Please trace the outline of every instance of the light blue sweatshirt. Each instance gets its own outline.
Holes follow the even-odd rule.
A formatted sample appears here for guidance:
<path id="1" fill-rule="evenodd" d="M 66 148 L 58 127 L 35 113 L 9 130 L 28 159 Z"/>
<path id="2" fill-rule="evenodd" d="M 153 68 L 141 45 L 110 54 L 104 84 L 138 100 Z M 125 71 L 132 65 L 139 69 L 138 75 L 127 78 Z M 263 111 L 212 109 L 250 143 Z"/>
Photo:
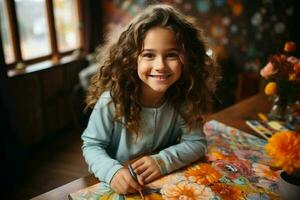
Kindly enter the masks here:
<path id="1" fill-rule="evenodd" d="M 82 136 L 83 144 L 82 148 L 84 157 L 89 167 L 89 171 L 95 175 L 100 180 L 109 184 L 112 178 L 117 171 L 122 168 L 124 163 L 139 156 L 146 155 L 150 155 L 156 162 L 160 168 L 162 174 L 169 173 L 177 169 L 187 165 L 201 158 L 206 152 L 206 140 L 199 122 L 199 127 L 190 131 L 180 116 L 171 105 L 166 102 L 158 108 L 142 108 L 141 115 L 141 127 L 140 131 L 142 136 L 136 137 L 136 135 L 128 132 L 121 124 L 113 120 L 115 115 L 115 109 L 113 103 L 109 103 L 111 99 L 109 92 L 104 92 L 100 97 L 91 114 L 87 127 Z M 115 134 L 120 134 L 117 138 Z"/>

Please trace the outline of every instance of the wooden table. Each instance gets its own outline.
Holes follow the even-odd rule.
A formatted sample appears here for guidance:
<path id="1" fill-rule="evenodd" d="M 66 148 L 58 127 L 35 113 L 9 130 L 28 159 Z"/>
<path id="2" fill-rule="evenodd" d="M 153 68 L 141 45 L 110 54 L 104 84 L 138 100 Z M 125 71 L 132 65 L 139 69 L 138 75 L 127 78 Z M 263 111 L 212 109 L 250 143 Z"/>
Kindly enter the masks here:
<path id="1" fill-rule="evenodd" d="M 211 119 L 217 120 L 230 126 L 235 127 L 239 129 L 255 135 L 260 136 L 253 131 L 245 124 L 245 120 L 250 119 L 258 119 L 257 114 L 259 112 L 268 112 L 270 109 L 270 104 L 267 100 L 266 96 L 262 94 L 259 94 L 252 97 L 234 105 L 226 109 L 219 112 L 213 114 L 208 117 L 208 120 L 213 120 Z M 68 200 L 68 196 L 69 194 L 92 185 L 98 183 L 98 180 L 92 175 L 86 177 L 78 179 L 74 181 L 45 193 L 33 198 L 33 200 Z"/>

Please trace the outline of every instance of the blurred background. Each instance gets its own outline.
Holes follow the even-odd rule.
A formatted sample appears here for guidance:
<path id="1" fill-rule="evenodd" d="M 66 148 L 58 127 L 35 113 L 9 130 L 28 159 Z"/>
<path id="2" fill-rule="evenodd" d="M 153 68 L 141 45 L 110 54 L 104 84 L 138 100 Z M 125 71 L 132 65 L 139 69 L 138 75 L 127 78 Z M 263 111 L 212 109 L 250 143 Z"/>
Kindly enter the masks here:
<path id="1" fill-rule="evenodd" d="M 88 113 L 83 113 L 84 99 L 90 76 L 98 69 L 101 56 L 96 59 L 96 55 L 100 48 L 111 35 L 117 32 L 147 5 L 155 3 L 167 3 L 176 7 L 186 14 L 196 17 L 207 39 L 208 53 L 213 56 L 222 68 L 223 79 L 219 84 L 214 101 L 214 113 L 260 92 L 263 82 L 258 72 L 267 62 L 270 55 L 281 52 L 286 41 L 295 41 L 299 46 L 300 30 L 299 1 L 293 0 L 168 0 L 162 1 L 126 0 L 0 0 L 0 64 L 0 92 L 1 153 L 3 161 L 1 165 L 1 188 L 12 192 L 7 192 L 12 199 L 28 199 L 79 178 L 88 175 L 87 167 L 81 155 L 81 145 L 80 136 L 87 122 Z M 298 48 L 296 55 L 300 56 Z"/>

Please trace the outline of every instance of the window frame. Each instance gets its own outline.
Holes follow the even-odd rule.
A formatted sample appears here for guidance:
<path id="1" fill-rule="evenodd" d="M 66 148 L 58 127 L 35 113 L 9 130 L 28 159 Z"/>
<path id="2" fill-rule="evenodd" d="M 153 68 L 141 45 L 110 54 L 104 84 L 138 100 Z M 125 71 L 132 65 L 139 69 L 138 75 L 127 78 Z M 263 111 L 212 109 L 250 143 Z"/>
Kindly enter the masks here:
<path id="1" fill-rule="evenodd" d="M 83 50 L 83 41 L 84 39 L 82 25 L 83 21 L 82 4 L 82 0 L 76 0 L 78 16 L 79 24 L 79 47 L 74 49 L 69 50 L 64 52 L 60 52 L 58 48 L 57 34 L 55 26 L 54 8 L 53 4 L 53 0 L 45 0 L 46 8 L 46 14 L 48 25 L 49 36 L 51 53 L 48 55 L 33 58 L 25 60 L 22 56 L 21 45 L 20 34 L 18 26 L 17 16 L 15 2 L 14 0 L 5 0 L 6 7 L 8 15 L 8 22 L 12 41 L 14 57 L 14 62 L 10 63 L 6 63 L 8 69 L 6 70 L 14 69 L 18 63 L 21 63 L 27 65 L 35 64 L 43 61 L 52 60 L 56 62 L 61 58 L 68 55 L 72 54 L 75 50 Z"/>

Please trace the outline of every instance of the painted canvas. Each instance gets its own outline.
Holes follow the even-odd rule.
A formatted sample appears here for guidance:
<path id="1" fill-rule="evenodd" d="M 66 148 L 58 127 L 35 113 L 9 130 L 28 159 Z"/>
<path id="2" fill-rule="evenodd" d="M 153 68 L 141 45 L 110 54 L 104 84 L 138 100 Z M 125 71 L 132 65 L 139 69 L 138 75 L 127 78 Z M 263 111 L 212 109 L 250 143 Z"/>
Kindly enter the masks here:
<path id="1" fill-rule="evenodd" d="M 145 192 L 145 199 L 209 199 L 214 200 L 225 199 L 238 199 L 255 200 L 261 199 L 265 200 L 272 199 L 279 199 L 278 182 L 279 171 L 269 166 L 271 162 L 264 152 L 264 147 L 266 140 L 259 138 L 223 124 L 217 121 L 210 121 L 205 124 L 204 129 L 208 143 L 208 151 L 205 158 L 185 168 L 163 177 L 147 185 Z M 71 194 L 69 199 L 76 200 L 90 200 L 99 199 L 101 200 L 142 199 L 138 194 L 132 195 L 119 195 L 115 193 L 110 189 L 102 184 L 97 184 Z"/>

